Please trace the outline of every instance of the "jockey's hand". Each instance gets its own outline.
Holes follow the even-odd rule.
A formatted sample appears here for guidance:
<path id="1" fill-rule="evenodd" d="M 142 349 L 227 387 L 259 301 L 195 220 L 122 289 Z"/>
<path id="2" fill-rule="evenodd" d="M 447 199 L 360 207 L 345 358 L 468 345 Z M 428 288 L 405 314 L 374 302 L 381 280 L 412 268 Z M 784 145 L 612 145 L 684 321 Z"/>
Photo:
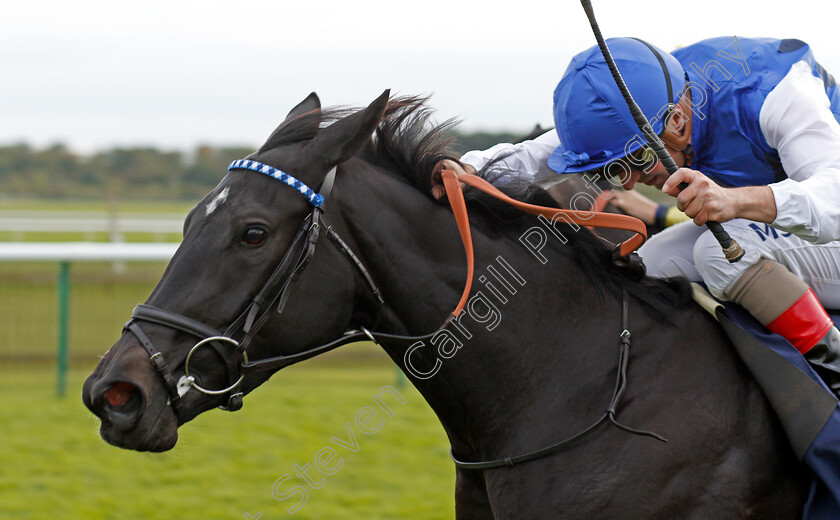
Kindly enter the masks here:
<path id="1" fill-rule="evenodd" d="M 457 176 L 464 175 L 475 175 L 476 171 L 470 164 L 462 164 L 456 161 L 449 159 L 445 159 L 438 162 L 434 168 L 432 173 L 431 186 L 431 194 L 437 201 L 446 195 L 444 184 L 441 177 L 442 170 L 453 170 Z M 463 182 L 460 187 L 464 187 Z"/>
<path id="2" fill-rule="evenodd" d="M 687 168 L 680 168 L 668 178 L 662 187 L 662 191 L 677 198 L 677 207 L 693 220 L 698 225 L 702 225 L 709 221 L 724 222 L 737 218 L 744 218 L 760 222 L 771 223 L 775 220 L 776 214 L 775 198 L 770 187 L 764 186 L 737 188 L 725 188 L 718 185 L 701 172 Z M 681 192 L 679 186 L 682 182 L 688 185 Z"/>

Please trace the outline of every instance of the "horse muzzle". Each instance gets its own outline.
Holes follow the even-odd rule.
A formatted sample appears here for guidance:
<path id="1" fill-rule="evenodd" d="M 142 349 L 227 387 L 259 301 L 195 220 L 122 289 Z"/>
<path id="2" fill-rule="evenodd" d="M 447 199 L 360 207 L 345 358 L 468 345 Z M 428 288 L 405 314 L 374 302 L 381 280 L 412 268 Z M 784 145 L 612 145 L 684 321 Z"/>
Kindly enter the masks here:
<path id="1" fill-rule="evenodd" d="M 149 363 L 137 349 L 119 349 L 121 340 L 100 361 L 99 365 L 84 383 L 82 394 L 83 402 L 101 421 L 100 434 L 105 441 L 115 446 L 138 451 L 161 452 L 173 448 L 177 440 L 178 418 L 169 404 L 166 392 Z M 123 355 L 112 358 L 117 350 L 123 350 Z"/>

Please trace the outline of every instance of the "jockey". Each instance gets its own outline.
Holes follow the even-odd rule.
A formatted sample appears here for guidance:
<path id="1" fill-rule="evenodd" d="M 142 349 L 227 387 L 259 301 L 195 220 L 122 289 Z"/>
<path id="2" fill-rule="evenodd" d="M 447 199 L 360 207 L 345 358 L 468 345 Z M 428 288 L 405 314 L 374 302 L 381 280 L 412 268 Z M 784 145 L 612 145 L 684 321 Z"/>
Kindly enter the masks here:
<path id="1" fill-rule="evenodd" d="M 835 393 L 840 395 L 840 335 L 822 305 L 840 310 L 840 96 L 833 78 L 816 62 L 807 44 L 798 40 L 714 38 L 685 47 L 670 54 L 635 38 L 614 38 L 607 42 L 629 89 L 680 169 L 671 176 L 646 145 L 596 45 L 574 57 L 554 92 L 555 130 L 518 145 L 501 144 L 485 151 L 469 152 L 462 157 L 463 168 L 452 160 L 443 165 L 461 174 L 481 168 L 495 157 L 505 167 L 541 183 L 559 174 L 584 173 L 591 179 L 601 176 L 629 191 L 639 181 L 677 197 L 677 207 L 694 220 L 673 225 L 650 239 L 639 251 L 652 277 L 684 276 L 693 281 L 704 281 L 715 298 L 738 303 L 769 329 L 790 341 L 807 359 Z M 710 231 L 702 223 L 716 220 L 747 252 L 740 262 L 729 263 Z M 678 188 L 682 182 L 688 185 L 681 193 Z"/>

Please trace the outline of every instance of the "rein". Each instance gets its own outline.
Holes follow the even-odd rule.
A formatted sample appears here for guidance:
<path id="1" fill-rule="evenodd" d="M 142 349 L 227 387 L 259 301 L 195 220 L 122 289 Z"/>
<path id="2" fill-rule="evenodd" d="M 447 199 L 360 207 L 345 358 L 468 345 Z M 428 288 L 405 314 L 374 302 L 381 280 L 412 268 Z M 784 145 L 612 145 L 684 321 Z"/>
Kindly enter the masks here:
<path id="1" fill-rule="evenodd" d="M 450 447 L 450 456 L 456 466 L 463 469 L 476 470 L 490 469 L 501 467 L 512 467 L 516 464 L 542 457 L 555 452 L 583 438 L 607 421 L 622 430 L 632 434 L 651 437 L 662 442 L 668 442 L 666 439 L 655 433 L 631 428 L 618 422 L 616 415 L 618 403 L 623 395 L 627 385 L 627 370 L 629 361 L 630 339 L 628 312 L 628 297 L 625 290 L 622 296 L 622 325 L 623 329 L 620 335 L 620 349 L 616 383 L 612 397 L 602 416 L 598 420 L 579 432 L 559 442 L 547 447 L 517 456 L 486 461 L 470 462 L 459 460 Z"/>
<path id="2" fill-rule="evenodd" d="M 309 263 L 323 230 L 330 241 L 355 267 L 379 305 L 384 303 L 381 293 L 363 263 L 323 218 L 323 207 L 332 189 L 337 169 L 333 167 L 324 179 L 320 195 L 292 176 L 267 165 L 248 160 L 232 162 L 228 170 L 245 169 L 265 174 L 284 183 L 300 192 L 313 207 L 296 234 L 278 265 L 265 284 L 241 314 L 222 332 L 201 322 L 168 310 L 145 304 L 138 304 L 123 329 L 134 334 L 147 353 L 154 368 L 161 378 L 169 396 L 169 403 L 179 418 L 183 407 L 182 396 L 192 389 L 210 396 L 228 395 L 227 405 L 220 407 L 233 412 L 242 408 L 244 392 L 240 387 L 248 374 L 271 370 L 277 370 L 355 341 L 368 340 L 378 344 L 405 346 L 430 339 L 460 314 L 466 304 L 471 289 L 474 272 L 474 255 L 467 209 L 460 182 L 470 185 L 528 213 L 550 219 L 551 223 L 560 220 L 578 225 L 630 230 L 637 234 L 616 247 L 614 255 L 628 256 L 646 240 L 646 227 L 637 219 L 621 215 L 550 208 L 528 204 L 512 199 L 483 179 L 470 175 L 457 177 L 452 170 L 444 170 L 441 174 L 466 252 L 468 269 L 464 292 L 454 311 L 436 331 L 422 336 L 406 336 L 373 332 L 363 327 L 345 332 L 343 336 L 331 342 L 296 353 L 251 361 L 246 354 L 247 347 L 268 319 L 275 305 L 278 313 L 283 311 L 289 289 Z M 629 357 L 628 303 L 626 291 L 622 300 L 624 330 L 621 334 L 621 349 L 615 391 L 607 409 L 599 420 L 586 429 L 570 438 L 552 446 L 520 456 L 484 462 L 465 462 L 452 457 L 457 467 L 468 469 L 484 469 L 515 464 L 551 453 L 583 437 L 608 420 L 623 431 L 664 440 L 656 434 L 632 429 L 617 423 L 616 407 L 626 387 L 626 370 Z M 157 349 L 140 326 L 140 322 L 158 324 L 200 339 L 190 350 L 183 361 L 185 374 L 177 381 L 161 351 Z M 228 386 L 217 390 L 204 388 L 190 372 L 189 363 L 194 353 L 207 344 L 227 364 Z M 232 351 L 234 356 L 224 354 L 225 350 Z"/>
<path id="3" fill-rule="evenodd" d="M 592 211 L 587 212 L 531 205 L 511 198 L 483 179 L 474 175 L 457 175 L 451 170 L 442 170 L 441 177 L 460 232 L 467 258 L 468 269 L 466 286 L 460 301 L 453 314 L 456 318 L 466 303 L 470 292 L 474 270 L 474 253 L 467 210 L 460 183 L 462 182 L 530 214 L 547 218 L 553 223 L 558 220 L 590 228 L 599 227 L 631 231 L 637 234 L 615 247 L 614 256 L 628 257 L 647 239 L 647 230 L 643 222 L 630 216 Z M 622 291 L 622 331 L 619 337 L 620 352 L 615 388 L 609 404 L 600 418 L 588 427 L 574 435 L 548 447 L 517 456 L 485 461 L 469 462 L 458 459 L 450 447 L 450 456 L 456 466 L 463 469 L 478 470 L 508 467 L 553 453 L 584 437 L 606 422 L 610 423 L 622 430 L 633 434 L 651 437 L 663 442 L 668 440 L 652 432 L 634 429 L 619 423 L 616 417 L 618 404 L 627 386 L 627 369 L 629 361 L 630 339 L 628 294 Z"/>
<path id="4" fill-rule="evenodd" d="M 475 175 L 457 175 L 453 170 L 442 170 L 441 175 L 447 196 L 456 219 L 467 257 L 468 270 L 466 285 L 460 301 L 453 314 L 457 317 L 467 301 L 471 288 L 474 270 L 473 247 L 467 210 L 460 183 L 462 182 L 498 199 L 527 213 L 545 218 L 553 225 L 557 220 L 590 228 L 606 228 L 633 231 L 635 235 L 618 245 L 613 252 L 614 260 L 630 258 L 634 251 L 640 247 L 647 238 L 647 228 L 641 220 L 631 216 L 593 211 L 582 211 L 538 206 L 522 202 L 509 197 L 484 179 Z"/>

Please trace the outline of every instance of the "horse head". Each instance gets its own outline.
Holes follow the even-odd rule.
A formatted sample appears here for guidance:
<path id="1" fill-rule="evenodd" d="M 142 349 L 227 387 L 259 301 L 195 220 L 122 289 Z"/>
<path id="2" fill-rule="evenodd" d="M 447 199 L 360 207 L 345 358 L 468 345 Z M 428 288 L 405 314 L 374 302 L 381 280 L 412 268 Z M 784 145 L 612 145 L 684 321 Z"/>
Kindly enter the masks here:
<path id="1" fill-rule="evenodd" d="M 301 352 L 307 347 L 339 337 L 353 319 L 354 304 L 364 285 L 338 249 L 323 247 L 323 254 L 312 255 L 324 211 L 316 193 L 331 173 L 335 176 L 335 167 L 357 154 L 368 142 L 385 113 L 389 98 L 388 90 L 366 108 L 340 118 L 325 127 L 318 97 L 313 93 L 292 110 L 259 151 L 235 163 L 219 185 L 192 209 L 185 221 L 183 241 L 145 304 L 138 306 L 119 339 L 103 357 L 83 386 L 83 401 L 101 420 L 101 436 L 111 444 L 141 451 L 165 451 L 176 445 L 178 427 L 205 411 L 217 406 L 239 409 L 242 396 L 266 380 L 268 375 L 259 372 L 245 377 L 240 370 L 246 360 Z M 288 292 L 310 296 L 287 301 Z M 312 265 L 303 278 L 298 275 L 310 260 Z"/>

